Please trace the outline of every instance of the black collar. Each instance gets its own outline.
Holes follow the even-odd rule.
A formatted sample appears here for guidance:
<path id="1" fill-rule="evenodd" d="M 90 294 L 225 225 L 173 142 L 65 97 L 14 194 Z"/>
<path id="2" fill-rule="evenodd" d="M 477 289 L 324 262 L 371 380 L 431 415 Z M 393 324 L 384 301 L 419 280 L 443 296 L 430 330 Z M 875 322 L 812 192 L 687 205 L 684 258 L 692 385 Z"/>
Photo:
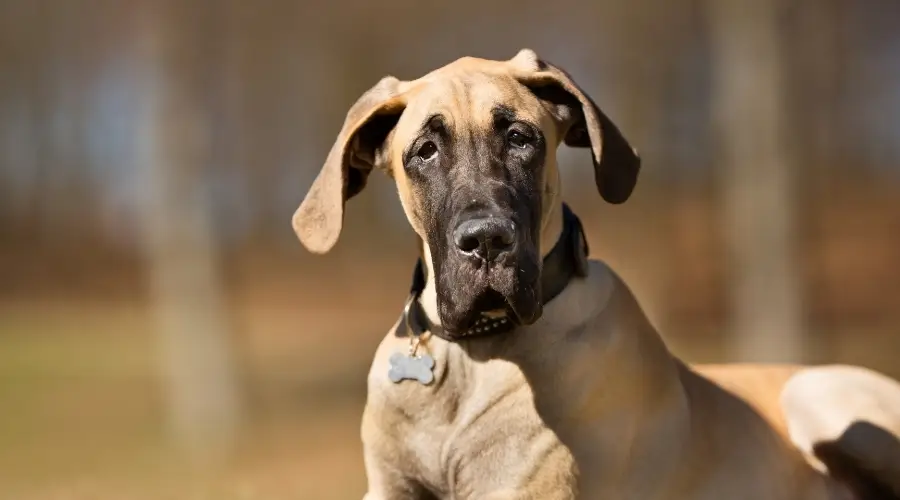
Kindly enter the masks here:
<path id="1" fill-rule="evenodd" d="M 563 203 L 563 228 L 560 237 L 548 255 L 544 258 L 541 278 L 542 290 L 542 303 L 546 305 L 564 290 L 573 277 L 587 277 L 587 265 L 588 245 L 580 221 L 567 205 Z M 418 300 L 426 284 L 426 278 L 421 257 L 416 263 L 409 297 L 406 301 L 401 319 L 395 330 L 395 336 L 406 337 L 410 331 L 417 337 L 427 332 L 445 340 L 451 341 L 467 338 L 479 337 L 507 332 L 515 328 L 515 324 L 505 317 L 495 318 L 482 316 L 473 327 L 460 336 L 453 338 L 446 336 L 440 326 L 431 323 Z"/>

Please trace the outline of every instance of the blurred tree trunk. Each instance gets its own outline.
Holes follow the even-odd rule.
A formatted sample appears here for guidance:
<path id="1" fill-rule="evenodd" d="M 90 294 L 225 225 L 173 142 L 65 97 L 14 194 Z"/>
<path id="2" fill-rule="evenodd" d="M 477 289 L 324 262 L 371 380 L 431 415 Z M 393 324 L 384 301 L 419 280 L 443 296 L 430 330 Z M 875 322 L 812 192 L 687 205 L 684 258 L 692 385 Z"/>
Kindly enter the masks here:
<path id="1" fill-rule="evenodd" d="M 841 34 L 842 20 L 847 17 L 842 0 L 821 0 L 815 9 L 808 9 L 796 4 L 795 22 L 791 31 L 790 43 L 793 48 L 791 66 L 797 70 L 791 72 L 798 77 L 791 82 L 792 98 L 797 115 L 793 123 L 798 125 L 803 136 L 804 162 L 816 170 L 816 174 L 804 180 L 804 185 L 811 185 L 818 190 L 826 188 L 823 181 L 828 179 L 828 170 L 836 166 L 842 167 L 846 165 L 838 126 L 841 122 L 840 103 L 842 69 L 847 67 L 847 56 Z"/>
<path id="2" fill-rule="evenodd" d="M 147 100 L 143 109 L 142 149 L 138 157 L 145 175 L 141 189 L 146 198 L 144 208 L 145 254 L 152 295 L 152 304 L 159 323 L 160 360 L 168 413 L 175 438 L 195 459 L 215 458 L 229 447 L 240 416 L 238 392 L 230 342 L 230 327 L 218 270 L 211 205 L 203 174 L 210 162 L 212 125 L 207 95 L 215 84 L 211 66 L 216 39 L 209 28 L 215 26 L 215 6 L 202 2 L 191 7 L 175 2 L 148 2 L 140 13 L 142 54 L 144 61 Z"/>
<path id="3" fill-rule="evenodd" d="M 804 165 L 803 193 L 800 200 L 804 207 L 802 225 L 807 231 L 807 240 L 802 246 L 804 259 L 815 263 L 826 262 L 828 232 L 818 219 L 822 216 L 821 200 L 832 200 L 832 190 L 844 180 L 833 174 L 850 163 L 844 147 L 846 143 L 839 130 L 846 116 L 841 109 L 843 86 L 841 75 L 848 66 L 847 46 L 843 36 L 847 4 L 841 0 L 821 0 L 813 10 L 798 4 L 792 6 L 792 28 L 789 34 L 791 79 L 790 83 L 792 111 L 791 129 L 795 130 L 801 141 L 797 147 L 804 155 L 797 157 Z M 809 361 L 832 359 L 836 357 L 834 338 L 827 325 L 810 325 L 817 335 L 815 342 L 809 344 L 807 349 L 814 358 Z M 814 301 L 821 297 L 820 290 L 810 290 L 811 284 L 805 284 L 808 291 L 808 300 Z M 819 264 L 811 267 L 816 274 L 823 272 Z"/>
<path id="4" fill-rule="evenodd" d="M 685 25 L 691 10 L 667 0 L 644 0 L 630 6 L 623 6 L 620 13 L 621 19 L 615 20 L 615 35 L 628 50 L 619 55 L 621 62 L 617 74 L 623 75 L 617 90 L 617 101 L 626 103 L 622 126 L 626 128 L 629 121 L 633 126 L 627 128 L 630 142 L 640 151 L 644 165 L 643 180 L 665 177 L 657 168 L 672 159 L 665 135 L 667 93 L 672 87 L 675 62 L 686 41 Z M 671 303 L 669 299 L 674 265 L 669 254 L 661 256 L 656 250 L 672 237 L 672 212 L 668 216 L 648 218 L 648 229 L 628 253 L 642 264 L 644 287 L 638 277 L 635 286 L 642 286 L 641 303 L 654 325 L 667 335 L 672 328 L 667 314 Z M 673 189 L 655 189 L 653 207 L 671 207 L 674 201 Z M 654 242 L 648 245 L 644 239 Z"/>
<path id="5" fill-rule="evenodd" d="M 720 146 L 721 212 L 728 262 L 732 327 L 729 332 L 732 356 L 745 361 L 800 361 L 803 335 L 798 266 L 793 254 L 795 247 L 793 173 L 786 142 L 784 82 L 779 38 L 777 0 L 761 0 L 750 3 L 737 0 L 706 0 L 710 25 L 713 87 L 712 111 Z"/>

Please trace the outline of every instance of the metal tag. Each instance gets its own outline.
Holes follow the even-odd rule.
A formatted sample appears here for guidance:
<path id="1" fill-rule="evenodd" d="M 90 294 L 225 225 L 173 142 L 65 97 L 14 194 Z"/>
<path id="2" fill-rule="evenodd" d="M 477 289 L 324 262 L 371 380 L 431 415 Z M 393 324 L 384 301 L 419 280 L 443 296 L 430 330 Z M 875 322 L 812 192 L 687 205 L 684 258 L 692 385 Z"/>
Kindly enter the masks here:
<path id="1" fill-rule="evenodd" d="M 413 355 L 398 352 L 393 354 L 390 358 L 390 368 L 388 372 L 388 376 L 392 382 L 397 383 L 403 380 L 415 380 L 424 385 L 430 384 L 434 379 L 433 369 L 435 364 L 434 360 L 429 354 Z"/>

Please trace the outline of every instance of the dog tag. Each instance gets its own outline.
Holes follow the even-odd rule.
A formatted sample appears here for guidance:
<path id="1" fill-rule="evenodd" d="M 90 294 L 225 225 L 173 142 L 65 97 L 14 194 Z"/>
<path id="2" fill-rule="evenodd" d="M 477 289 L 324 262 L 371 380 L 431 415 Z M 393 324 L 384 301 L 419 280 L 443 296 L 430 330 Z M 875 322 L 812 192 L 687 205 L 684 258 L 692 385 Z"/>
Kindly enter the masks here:
<path id="1" fill-rule="evenodd" d="M 435 363 L 434 359 L 428 354 L 416 354 L 412 355 L 396 352 L 390 358 L 390 368 L 388 372 L 388 376 L 392 382 L 397 383 L 403 380 L 415 380 L 424 385 L 430 384 L 434 378 L 433 370 Z"/>

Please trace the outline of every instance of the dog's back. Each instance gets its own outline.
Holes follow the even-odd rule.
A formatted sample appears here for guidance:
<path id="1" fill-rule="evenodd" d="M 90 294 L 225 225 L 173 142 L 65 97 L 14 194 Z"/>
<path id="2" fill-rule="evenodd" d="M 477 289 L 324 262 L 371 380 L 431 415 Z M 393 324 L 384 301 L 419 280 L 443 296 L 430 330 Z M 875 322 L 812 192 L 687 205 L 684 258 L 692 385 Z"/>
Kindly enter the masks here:
<path id="1" fill-rule="evenodd" d="M 900 500 L 900 383 L 865 368 L 838 365 L 832 366 L 806 367 L 799 365 L 780 365 L 726 364 L 721 365 L 696 365 L 693 370 L 744 400 L 769 422 L 774 429 L 803 453 L 810 464 L 851 488 L 856 498 L 867 500 Z"/>

